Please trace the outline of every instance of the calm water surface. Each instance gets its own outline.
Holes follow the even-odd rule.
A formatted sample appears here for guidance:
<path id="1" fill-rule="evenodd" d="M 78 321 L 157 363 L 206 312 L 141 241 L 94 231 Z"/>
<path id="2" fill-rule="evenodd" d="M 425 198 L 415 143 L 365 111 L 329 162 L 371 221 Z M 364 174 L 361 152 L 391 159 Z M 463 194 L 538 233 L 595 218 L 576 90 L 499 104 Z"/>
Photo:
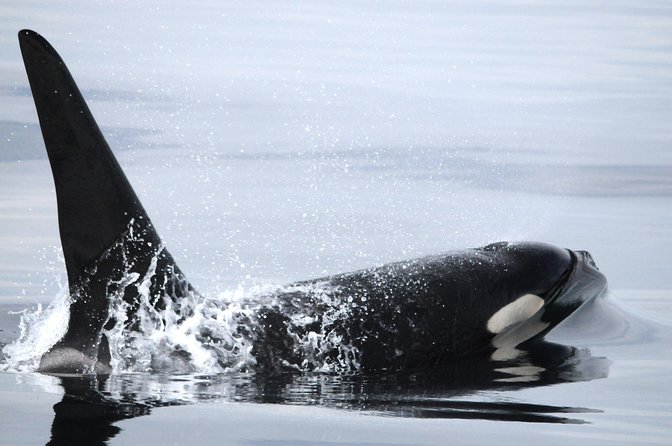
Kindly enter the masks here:
<path id="1" fill-rule="evenodd" d="M 133 185 L 181 268 L 204 295 L 222 299 L 264 284 L 279 284 L 500 240 L 538 240 L 590 251 L 610 282 L 610 293 L 569 319 L 543 343 L 514 360 L 469 359 L 438 369 L 367 375 L 276 375 L 194 373 L 186 375 L 116 374 L 109 377 L 54 377 L 37 374 L 3 356 L 0 375 L 0 444 L 74 444 L 398 445 L 522 443 L 567 444 L 672 444 L 669 372 L 672 368 L 672 141 L 672 7 L 666 2 L 612 2 L 602 5 L 544 2 L 296 3 L 138 2 L 132 4 L 72 2 L 62 5 L 8 1 L 0 6 L 0 252 L 0 344 L 12 344 L 21 334 L 19 311 L 46 308 L 66 284 L 59 244 L 53 186 L 16 40 L 16 31 L 29 26 L 50 40 L 64 57 Z M 23 330 L 38 330 L 39 322 L 24 319 Z"/>

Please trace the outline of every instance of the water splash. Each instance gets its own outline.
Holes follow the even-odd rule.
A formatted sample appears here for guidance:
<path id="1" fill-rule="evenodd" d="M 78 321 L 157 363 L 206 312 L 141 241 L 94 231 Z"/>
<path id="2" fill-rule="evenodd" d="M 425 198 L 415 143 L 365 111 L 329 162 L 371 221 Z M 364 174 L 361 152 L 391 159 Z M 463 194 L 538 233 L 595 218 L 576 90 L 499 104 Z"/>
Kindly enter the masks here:
<path id="1" fill-rule="evenodd" d="M 67 330 L 69 317 L 70 299 L 67 289 L 62 289 L 45 310 L 40 303 L 34 310 L 26 309 L 22 311 L 19 325 L 20 331 L 20 337 L 12 343 L 7 345 L 2 349 L 3 359 L 0 363 L 0 370 L 5 371 L 30 372 L 38 369 L 40 359 L 64 334 Z"/>
<path id="2" fill-rule="evenodd" d="M 282 287 L 267 285 L 230 290 L 213 297 L 203 297 L 188 283 L 151 227 L 139 219 L 130 219 L 127 230 L 91 265 L 85 269 L 77 283 L 62 291 L 46 310 L 24 311 L 21 317 L 21 335 L 17 341 L 4 347 L 2 370 L 37 371 L 43 356 L 68 334 L 68 323 L 72 314 L 78 314 L 78 324 L 85 323 L 82 314 L 96 322 L 81 337 L 67 343 L 64 347 L 79 349 L 83 338 L 86 343 L 81 353 L 93 359 L 105 357 L 109 346 L 109 364 L 113 373 L 135 372 L 170 373 L 216 373 L 274 368 L 328 372 L 360 369 L 359 351 L 347 341 L 350 337 L 340 322 L 351 316 L 351 302 L 340 297 L 332 284 L 315 282 Z"/>
<path id="3" fill-rule="evenodd" d="M 118 372 L 211 373 L 256 371 L 263 364 L 278 364 L 287 369 L 328 372 L 354 370 L 359 369 L 359 354 L 356 348 L 344 341 L 346 337 L 336 329 L 336 322 L 347 316 L 349 307 L 328 292 L 328 285 L 313 284 L 287 287 L 259 286 L 249 289 L 239 288 L 221 293 L 216 298 L 207 298 L 194 293 L 176 302 L 166 298 L 164 309 L 156 309 L 143 294 L 135 318 L 138 322 L 133 331 L 119 323 L 113 330 L 104 331 L 110 342 L 113 371 Z M 285 349 L 265 349 L 261 346 L 273 343 L 275 324 L 268 324 L 269 320 L 285 314 L 292 315 L 282 318 L 280 338 L 291 340 Z M 113 317 L 122 320 L 126 310 L 122 300 L 115 305 Z M 279 297 L 296 294 L 297 299 L 279 299 Z M 282 352 L 282 357 L 268 358 L 277 351 Z"/>

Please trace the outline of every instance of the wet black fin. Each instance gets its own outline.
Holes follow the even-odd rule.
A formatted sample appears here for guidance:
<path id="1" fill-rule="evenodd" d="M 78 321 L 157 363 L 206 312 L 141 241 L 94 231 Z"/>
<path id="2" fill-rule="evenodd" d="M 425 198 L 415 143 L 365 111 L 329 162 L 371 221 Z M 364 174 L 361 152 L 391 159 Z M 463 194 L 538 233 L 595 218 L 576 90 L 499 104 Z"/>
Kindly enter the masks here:
<path id="1" fill-rule="evenodd" d="M 110 319 L 110 303 L 112 298 L 121 296 L 128 305 L 129 318 L 127 324 L 133 324 L 133 312 L 139 304 L 140 294 L 144 293 L 156 307 L 164 306 L 167 298 L 176 299 L 193 290 L 186 281 L 162 243 L 143 207 L 115 158 L 64 62 L 50 44 L 41 35 L 29 30 L 21 30 L 19 34 L 19 41 L 53 175 L 57 197 L 59 228 L 72 302 L 69 327 L 65 336 L 43 359 L 43 369 L 72 371 L 72 364 L 65 367 L 46 366 L 47 359 L 61 363 L 54 350 L 70 358 L 82 354 L 93 361 L 109 362 L 109 351 L 105 352 L 107 344 L 102 337 L 103 328 L 115 325 Z"/>
<path id="2" fill-rule="evenodd" d="M 20 45 L 54 179 L 58 203 L 59 228 L 69 280 L 72 284 L 80 277 L 85 267 L 94 261 L 126 230 L 130 220 L 143 218 L 151 225 L 145 211 L 111 151 L 78 88 L 61 58 L 45 39 L 34 31 L 24 30 L 19 33 Z"/>

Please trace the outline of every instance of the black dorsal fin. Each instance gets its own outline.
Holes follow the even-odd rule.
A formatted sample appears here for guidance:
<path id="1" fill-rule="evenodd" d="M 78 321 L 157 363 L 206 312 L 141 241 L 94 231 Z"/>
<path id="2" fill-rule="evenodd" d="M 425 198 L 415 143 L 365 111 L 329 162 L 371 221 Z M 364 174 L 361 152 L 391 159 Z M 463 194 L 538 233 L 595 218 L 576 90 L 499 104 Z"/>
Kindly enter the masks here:
<path id="1" fill-rule="evenodd" d="M 151 226 L 145 211 L 111 151 L 68 69 L 58 54 L 42 36 L 30 30 L 21 30 L 19 34 L 20 45 L 54 179 L 58 205 L 59 228 L 69 282 L 74 284 L 81 275 L 85 267 L 95 260 L 126 230 L 131 219 L 144 219 Z"/>
<path id="2" fill-rule="evenodd" d="M 69 326 L 63 338 L 42 357 L 40 370 L 47 372 L 79 372 L 108 370 L 110 353 L 104 330 L 116 327 L 115 302 L 125 301 L 124 328 L 138 329 L 138 321 L 134 316 L 139 306 L 148 304 L 160 309 L 194 291 L 163 246 L 150 220 L 104 138 L 84 99 L 62 59 L 45 39 L 33 31 L 23 30 L 19 32 L 20 45 L 54 179 L 57 198 L 60 235 L 67 272 L 71 304 Z"/>

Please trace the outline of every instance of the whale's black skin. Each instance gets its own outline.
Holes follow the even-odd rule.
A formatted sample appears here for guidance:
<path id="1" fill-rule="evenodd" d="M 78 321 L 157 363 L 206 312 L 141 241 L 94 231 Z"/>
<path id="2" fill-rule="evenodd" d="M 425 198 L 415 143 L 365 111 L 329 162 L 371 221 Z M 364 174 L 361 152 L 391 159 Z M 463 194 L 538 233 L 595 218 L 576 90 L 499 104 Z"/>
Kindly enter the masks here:
<path id="1" fill-rule="evenodd" d="M 513 347 L 524 341 L 538 339 L 586 302 L 605 290 L 605 278 L 594 267 L 589 253 L 575 252 L 542 243 L 520 242 L 500 242 L 480 248 L 459 251 L 390 264 L 375 268 L 304 282 L 298 285 L 320 284 L 318 290 L 327 289 L 330 297 L 345 303 L 349 298 L 354 300 L 348 315 L 328 327 L 343 336 L 345 344 L 351 343 L 359 351 L 358 361 L 364 369 L 425 367 L 458 357 L 492 352 L 494 334 L 486 329 L 487 321 L 503 307 L 524 295 L 532 294 L 541 297 L 547 303 L 539 313 L 527 321 L 532 332 L 521 339 L 513 335 Z M 302 357 L 292 357 L 292 344 L 286 329 L 292 314 L 315 315 L 319 321 L 319 300 L 312 301 L 308 292 L 280 292 L 277 305 L 266 307 L 264 317 L 256 326 L 263 341 L 255 343 L 254 354 L 261 367 L 273 369 L 284 361 L 300 364 Z M 319 324 L 305 327 L 305 331 L 315 331 Z"/>
<path id="2" fill-rule="evenodd" d="M 309 331 L 337 335 L 341 344 L 352 347 L 349 353 L 326 342 L 321 347 L 319 360 L 365 369 L 424 367 L 457 357 L 482 353 L 506 346 L 511 348 L 540 338 L 582 304 L 605 291 L 606 279 L 598 272 L 588 252 L 575 252 L 541 243 L 521 242 L 500 242 L 483 247 L 386 265 L 381 267 L 293 284 L 272 295 L 271 303 L 261 306 L 249 325 L 249 336 L 254 345 L 252 352 L 260 369 L 316 368 L 305 349 L 297 349 L 296 341 Z M 121 322 L 114 319 L 110 307 L 115 300 L 127 304 L 125 327 L 130 330 L 139 322 L 133 317 L 142 297 L 138 286 L 144 284 L 150 304 L 158 308 L 196 293 L 161 242 L 154 227 L 105 140 L 62 59 L 44 38 L 30 30 L 19 31 L 20 45 L 55 182 L 60 233 L 68 278 L 71 303 L 69 325 L 65 336 L 41 358 L 40 371 L 52 373 L 110 372 L 110 352 L 104 331 Z M 510 316 L 510 325 L 492 330 L 488 324 L 500 309 L 526 295 L 543 300 L 540 310 L 523 316 Z M 344 309 L 339 318 L 325 322 L 327 313 L 335 308 Z M 306 315 L 311 322 L 298 325 L 292 321 L 292 315 Z"/>

